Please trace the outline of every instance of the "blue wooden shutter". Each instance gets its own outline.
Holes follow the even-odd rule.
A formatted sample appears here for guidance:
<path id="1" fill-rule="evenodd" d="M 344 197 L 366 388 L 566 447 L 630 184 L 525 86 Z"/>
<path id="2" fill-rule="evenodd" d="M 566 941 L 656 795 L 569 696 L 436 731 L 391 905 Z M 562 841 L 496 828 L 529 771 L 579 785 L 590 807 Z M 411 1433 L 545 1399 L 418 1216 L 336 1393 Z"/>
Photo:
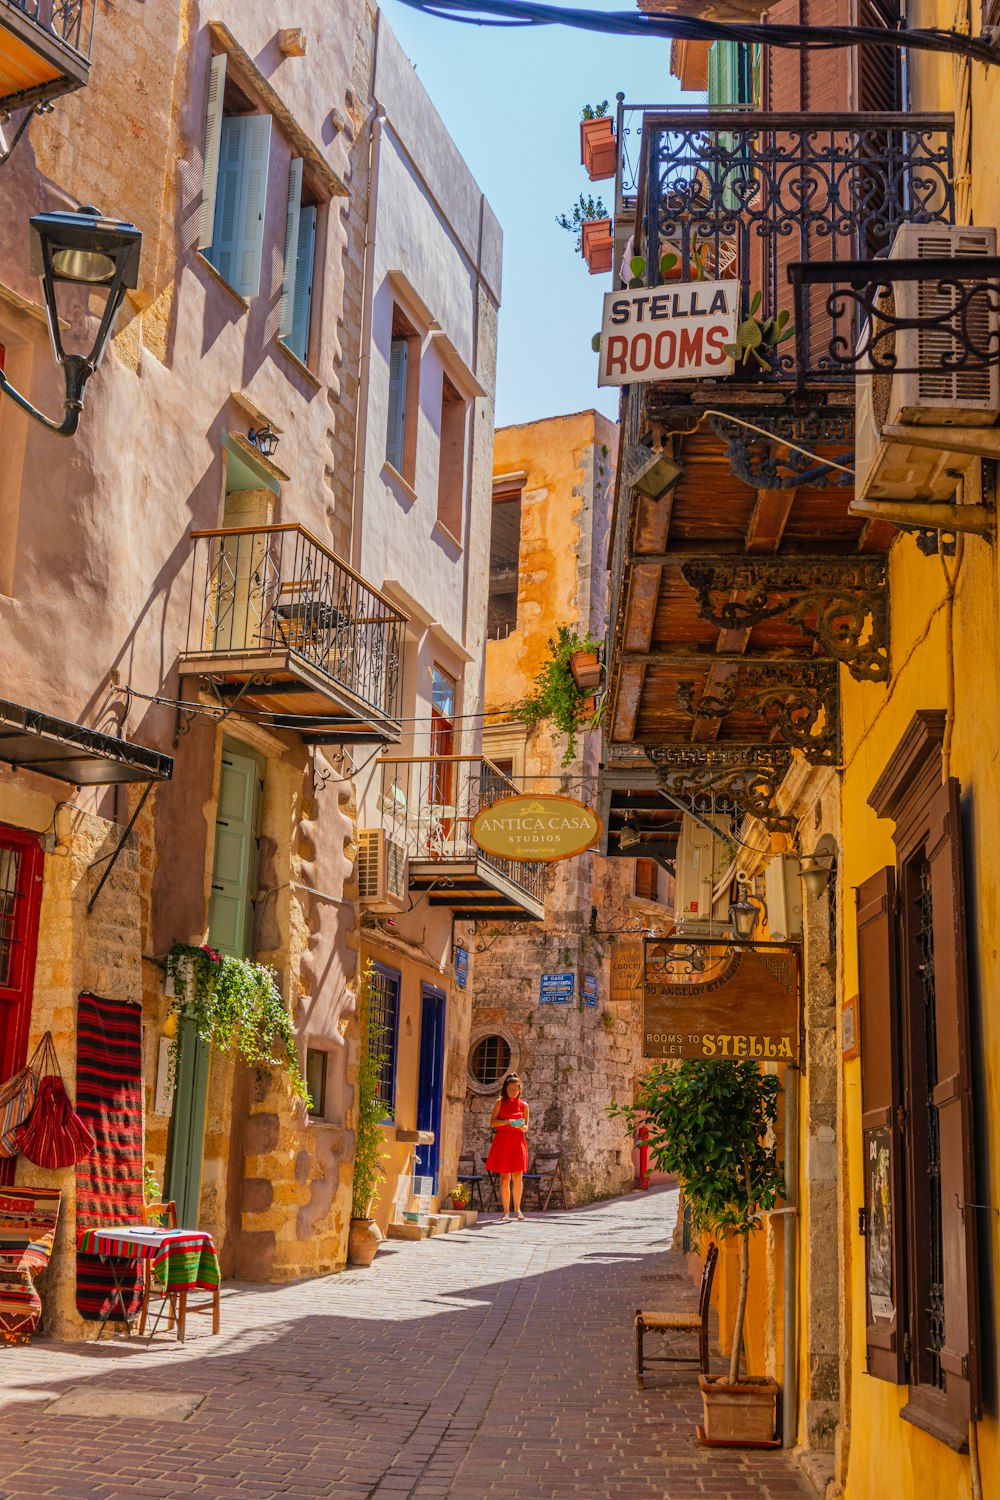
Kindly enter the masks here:
<path id="1" fill-rule="evenodd" d="M 226 70 L 226 55 L 220 54 L 212 58 L 207 106 L 203 163 L 202 200 L 199 224 L 198 248 L 207 249 L 212 243 L 215 224 L 216 204 Z"/>
<path id="2" fill-rule="evenodd" d="M 286 338 L 292 331 L 295 294 L 298 245 L 300 224 L 303 163 L 302 158 L 293 158 L 290 164 L 286 216 L 286 229 L 284 251 L 284 274 L 281 303 L 279 331 L 281 337 Z"/>
<path id="3" fill-rule="evenodd" d="M 317 214 L 317 208 L 312 205 L 304 205 L 301 209 L 298 232 L 292 327 L 287 342 L 292 351 L 305 362 L 308 351 Z"/>
<path id="4" fill-rule="evenodd" d="M 244 167 L 241 188 L 241 210 L 236 251 L 236 278 L 233 285 L 240 294 L 250 299 L 259 293 L 271 128 L 271 117 L 267 115 L 246 116 L 247 125 L 243 155 Z"/>
<path id="5" fill-rule="evenodd" d="M 408 348 L 406 339 L 395 338 L 391 340 L 390 353 L 388 419 L 386 451 L 386 460 L 397 472 L 402 473 L 404 438 Z"/>
<path id="6" fill-rule="evenodd" d="M 209 921 L 209 944 L 220 951 L 236 957 L 251 957 L 253 898 L 255 894 L 257 857 L 257 828 L 260 804 L 260 771 L 256 760 L 225 748 L 223 752 L 217 810 L 217 822 Z"/>
<path id="7" fill-rule="evenodd" d="M 235 287 L 237 232 L 240 215 L 241 188 L 247 117 L 226 117 L 221 124 L 218 172 L 213 234 L 207 257 L 227 282 Z"/>

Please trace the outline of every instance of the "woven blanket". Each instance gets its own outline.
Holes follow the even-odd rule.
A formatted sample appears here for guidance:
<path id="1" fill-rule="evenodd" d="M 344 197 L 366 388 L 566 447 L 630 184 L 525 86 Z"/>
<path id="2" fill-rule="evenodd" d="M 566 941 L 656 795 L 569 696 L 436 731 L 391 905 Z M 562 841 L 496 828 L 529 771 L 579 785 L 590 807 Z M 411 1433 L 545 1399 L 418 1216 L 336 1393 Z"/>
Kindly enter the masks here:
<path id="1" fill-rule="evenodd" d="M 92 1229 L 103 1225 L 141 1222 L 143 1198 L 143 1109 L 140 1007 L 85 993 L 79 996 L 77 1030 L 77 1112 L 95 1137 L 94 1151 L 77 1166 L 77 1229 Z M 77 1253 L 77 1310 L 86 1320 L 98 1320 L 109 1306 L 115 1290 L 111 1268 L 93 1255 Z M 143 1297 L 138 1264 L 123 1277 L 123 1294 L 130 1316 L 137 1314 Z"/>
<path id="2" fill-rule="evenodd" d="M 211 1236 L 200 1231 L 117 1228 L 85 1230 L 78 1234 L 78 1249 L 93 1255 L 108 1255 L 131 1259 L 151 1261 L 153 1274 L 166 1291 L 190 1290 L 196 1288 L 211 1290 L 220 1284 L 219 1265 Z"/>
<path id="3" fill-rule="evenodd" d="M 41 1316 L 42 1303 L 33 1280 L 47 1265 L 52 1251 L 61 1194 L 57 1188 L 0 1188 L 0 1337 L 8 1344 L 28 1344 Z"/>

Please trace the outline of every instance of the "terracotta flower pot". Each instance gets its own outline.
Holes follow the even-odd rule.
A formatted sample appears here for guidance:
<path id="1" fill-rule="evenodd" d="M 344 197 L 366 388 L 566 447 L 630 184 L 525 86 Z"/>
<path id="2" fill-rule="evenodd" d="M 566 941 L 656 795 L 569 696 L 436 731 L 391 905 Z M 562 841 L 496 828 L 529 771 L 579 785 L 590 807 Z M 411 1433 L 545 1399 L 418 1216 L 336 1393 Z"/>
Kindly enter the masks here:
<path id="1" fill-rule="evenodd" d="M 582 700 L 580 707 L 581 712 L 585 717 L 592 716 L 597 711 L 597 699 L 596 695 L 590 695 Z"/>
<path id="2" fill-rule="evenodd" d="M 468 1201 L 457 1200 L 453 1197 L 449 1200 L 452 1210 L 463 1213 L 468 1206 Z"/>
<path id="3" fill-rule="evenodd" d="M 373 1219 L 351 1219 L 348 1247 L 348 1262 L 352 1265 L 365 1267 L 370 1266 L 378 1250 L 383 1238 L 382 1232 Z"/>
<path id="4" fill-rule="evenodd" d="M 611 270 L 613 257 L 613 243 L 612 220 L 606 219 L 584 221 L 581 232 L 581 249 L 591 274 L 600 274 Z"/>
<path id="5" fill-rule="evenodd" d="M 775 1408 L 778 1389 L 777 1383 L 769 1377 L 744 1377 L 735 1385 L 724 1384 L 720 1379 L 699 1375 L 699 1386 L 703 1400 L 704 1437 L 707 1442 L 729 1446 L 771 1444 L 775 1439 Z"/>
<path id="6" fill-rule="evenodd" d="M 602 673 L 599 658 L 595 652 L 583 650 L 572 653 L 570 657 L 569 667 L 577 686 L 582 692 L 600 687 Z"/>
<path id="7" fill-rule="evenodd" d="M 614 177 L 616 169 L 616 147 L 613 130 L 613 122 L 611 116 L 604 116 L 595 119 L 585 120 L 580 122 L 581 161 L 591 181 L 605 180 Z"/>

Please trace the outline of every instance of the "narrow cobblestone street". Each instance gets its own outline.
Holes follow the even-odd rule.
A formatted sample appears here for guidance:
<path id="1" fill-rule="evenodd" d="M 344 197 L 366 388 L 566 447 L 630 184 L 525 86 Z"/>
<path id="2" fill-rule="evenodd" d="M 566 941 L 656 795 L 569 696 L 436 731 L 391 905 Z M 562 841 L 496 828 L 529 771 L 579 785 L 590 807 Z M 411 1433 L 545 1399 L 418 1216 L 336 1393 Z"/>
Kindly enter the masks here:
<path id="1" fill-rule="evenodd" d="M 693 1438 L 700 1405 L 691 1371 L 670 1372 L 639 1393 L 633 1379 L 632 1313 L 636 1305 L 694 1305 L 694 1292 L 679 1255 L 669 1249 L 677 1192 L 664 1191 L 503 1225 L 492 1219 L 463 1234 L 384 1246 L 373 1269 L 283 1288 L 225 1287 L 222 1335 L 212 1338 L 198 1318 L 185 1347 L 160 1334 L 151 1348 L 136 1338 L 74 1348 L 43 1342 L 1 1354 L 5 1435 L 0 1465 L 0 1496 L 96 1497 L 281 1496 L 440 1500 L 500 1496 L 513 1500 L 569 1496 L 622 1500 L 805 1500 L 806 1486 L 781 1455 L 701 1450 Z"/>

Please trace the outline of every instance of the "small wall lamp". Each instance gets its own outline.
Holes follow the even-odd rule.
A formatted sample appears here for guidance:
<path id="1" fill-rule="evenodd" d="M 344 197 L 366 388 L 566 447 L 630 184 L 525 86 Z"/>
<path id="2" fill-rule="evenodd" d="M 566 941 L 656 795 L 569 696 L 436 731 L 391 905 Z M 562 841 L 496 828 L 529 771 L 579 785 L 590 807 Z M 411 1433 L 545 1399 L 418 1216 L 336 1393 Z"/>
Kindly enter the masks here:
<path id="1" fill-rule="evenodd" d="M 251 428 L 248 433 L 248 439 L 264 457 L 271 458 L 275 452 L 280 440 L 278 434 L 273 431 L 269 423 L 265 421 L 264 426 L 257 429 Z"/>
<path id="2" fill-rule="evenodd" d="M 799 855 L 800 868 L 799 873 L 809 895 L 815 897 L 821 896 L 827 888 L 835 856 L 833 850 L 815 852 L 810 855 Z"/>
<path id="3" fill-rule="evenodd" d="M 34 216 L 29 223 L 29 269 L 40 279 L 54 357 L 65 373 L 65 396 L 61 423 L 44 415 L 15 389 L 0 369 L 0 391 L 49 431 L 61 436 L 72 436 L 77 430 L 84 403 L 84 386 L 102 361 L 127 289 L 137 286 L 142 234 L 132 223 L 104 218 L 98 209 L 89 204 L 71 212 L 47 213 Z M 103 314 L 92 348 L 87 355 L 66 353 L 62 344 L 58 298 L 60 287 L 67 284 L 107 293 Z"/>

